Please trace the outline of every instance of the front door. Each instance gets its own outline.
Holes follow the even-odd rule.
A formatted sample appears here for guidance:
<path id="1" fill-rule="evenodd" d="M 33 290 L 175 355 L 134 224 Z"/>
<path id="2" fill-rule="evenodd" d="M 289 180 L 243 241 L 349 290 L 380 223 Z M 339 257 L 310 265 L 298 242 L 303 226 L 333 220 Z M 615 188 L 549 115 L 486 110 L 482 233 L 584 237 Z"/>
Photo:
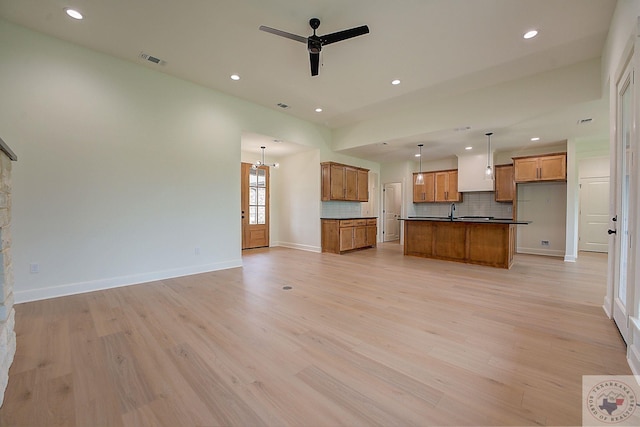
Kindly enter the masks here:
<path id="1" fill-rule="evenodd" d="M 265 166 L 256 167 L 248 163 L 242 163 L 241 172 L 242 173 L 241 180 L 242 189 L 241 200 L 242 204 L 241 208 L 242 224 L 242 249 L 248 249 L 269 246 L 269 168 Z"/>
<path id="2" fill-rule="evenodd" d="M 631 140 L 631 133 L 633 81 L 632 66 L 630 62 L 617 84 L 616 101 L 616 124 L 617 129 L 615 143 L 615 211 L 612 215 L 609 232 L 613 239 L 612 246 L 615 252 L 613 271 L 613 318 L 626 342 L 628 342 L 628 305 L 633 299 L 633 273 L 631 260 L 633 239 L 633 230 L 631 220 L 633 211 L 630 198 L 632 191 L 637 191 L 632 178 L 634 155 Z"/>

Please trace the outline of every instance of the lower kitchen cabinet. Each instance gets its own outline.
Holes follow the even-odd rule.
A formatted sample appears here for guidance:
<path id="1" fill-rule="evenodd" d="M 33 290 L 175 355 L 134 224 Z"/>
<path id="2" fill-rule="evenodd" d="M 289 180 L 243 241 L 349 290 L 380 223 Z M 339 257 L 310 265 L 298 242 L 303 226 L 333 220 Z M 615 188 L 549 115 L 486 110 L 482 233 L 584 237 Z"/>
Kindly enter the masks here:
<path id="1" fill-rule="evenodd" d="M 322 252 L 341 253 L 352 250 L 376 246 L 377 234 L 377 218 L 357 219 L 321 219 L 321 242 Z"/>

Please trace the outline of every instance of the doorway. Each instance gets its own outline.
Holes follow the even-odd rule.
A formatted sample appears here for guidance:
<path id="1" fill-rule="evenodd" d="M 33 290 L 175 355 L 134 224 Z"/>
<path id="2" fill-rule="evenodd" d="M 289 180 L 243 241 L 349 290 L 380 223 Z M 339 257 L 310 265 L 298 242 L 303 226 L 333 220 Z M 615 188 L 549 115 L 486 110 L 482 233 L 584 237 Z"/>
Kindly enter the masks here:
<path id="1" fill-rule="evenodd" d="M 242 249 L 250 249 L 269 246 L 269 170 L 268 166 L 263 166 L 257 167 L 249 163 L 241 163 L 241 189 L 242 243 Z"/>
<path id="2" fill-rule="evenodd" d="M 400 239 L 400 222 L 402 203 L 402 183 L 385 183 L 383 189 L 383 242 L 395 241 Z"/>

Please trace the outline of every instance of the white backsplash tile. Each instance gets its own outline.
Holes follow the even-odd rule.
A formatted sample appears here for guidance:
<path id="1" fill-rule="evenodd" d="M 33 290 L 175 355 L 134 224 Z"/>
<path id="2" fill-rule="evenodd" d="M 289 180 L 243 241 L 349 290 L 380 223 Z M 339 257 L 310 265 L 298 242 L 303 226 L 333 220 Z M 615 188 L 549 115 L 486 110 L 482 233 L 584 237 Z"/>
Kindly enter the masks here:
<path id="1" fill-rule="evenodd" d="M 463 195 L 463 201 L 454 203 L 456 207 L 455 216 L 491 216 L 497 218 L 512 218 L 512 203 L 496 202 L 494 198 L 494 192 L 465 192 Z M 414 203 L 415 216 L 449 216 L 451 203 Z"/>
<path id="2" fill-rule="evenodd" d="M 331 201 L 326 202 L 321 202 L 321 218 L 336 218 L 357 217 L 361 216 L 361 202 L 351 202 Z"/>

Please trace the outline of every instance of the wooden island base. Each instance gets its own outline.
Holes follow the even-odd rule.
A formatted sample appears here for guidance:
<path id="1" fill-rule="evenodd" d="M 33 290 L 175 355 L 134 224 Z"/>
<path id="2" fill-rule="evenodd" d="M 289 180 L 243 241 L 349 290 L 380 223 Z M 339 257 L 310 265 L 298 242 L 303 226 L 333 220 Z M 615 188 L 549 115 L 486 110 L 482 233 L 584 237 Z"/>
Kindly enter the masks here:
<path id="1" fill-rule="evenodd" d="M 404 220 L 404 254 L 408 255 L 454 261 L 509 269 L 512 264 L 515 251 L 515 224 L 510 223 L 445 221 Z"/>

